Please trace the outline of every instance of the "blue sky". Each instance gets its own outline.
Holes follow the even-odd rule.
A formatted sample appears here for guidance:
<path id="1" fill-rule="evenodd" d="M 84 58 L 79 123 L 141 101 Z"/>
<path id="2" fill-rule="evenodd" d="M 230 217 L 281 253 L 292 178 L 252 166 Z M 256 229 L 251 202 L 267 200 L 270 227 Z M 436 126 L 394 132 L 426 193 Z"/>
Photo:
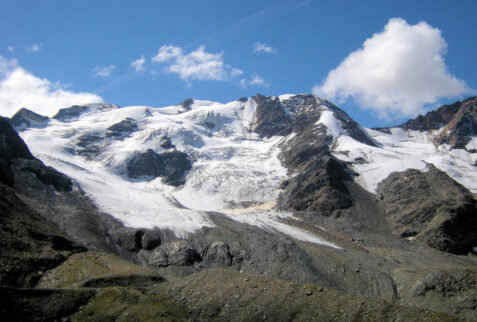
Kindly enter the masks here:
<path id="1" fill-rule="evenodd" d="M 165 106 L 176 104 L 189 97 L 224 102 L 257 94 L 314 93 L 327 98 L 341 107 L 364 126 L 379 126 L 396 124 L 436 106 L 474 95 L 477 84 L 475 53 L 477 49 L 477 1 L 471 1 L 300 1 L 87 1 L 44 1 L 0 0 L 0 114 L 10 116 L 16 109 L 24 105 L 46 115 L 62 105 L 100 99 L 123 106 L 134 105 Z"/>

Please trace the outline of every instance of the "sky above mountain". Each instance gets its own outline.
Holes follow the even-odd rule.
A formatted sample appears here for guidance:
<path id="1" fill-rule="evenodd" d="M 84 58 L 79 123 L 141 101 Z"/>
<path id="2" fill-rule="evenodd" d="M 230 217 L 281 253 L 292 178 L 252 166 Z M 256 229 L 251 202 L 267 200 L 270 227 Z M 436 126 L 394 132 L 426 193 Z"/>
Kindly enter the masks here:
<path id="1" fill-rule="evenodd" d="M 291 93 L 313 93 L 332 101 L 365 126 L 380 126 L 396 124 L 427 110 L 476 94 L 477 78 L 475 58 L 477 29 L 477 2 L 472 0 L 452 1 L 329 1 L 307 0 L 265 1 L 42 1 L 0 0 L 0 115 L 10 116 L 21 107 L 27 107 L 39 113 L 51 116 L 61 107 L 92 102 L 103 101 L 125 106 L 131 105 L 166 106 L 176 104 L 189 97 L 224 102 L 255 94 L 276 95 Z"/>

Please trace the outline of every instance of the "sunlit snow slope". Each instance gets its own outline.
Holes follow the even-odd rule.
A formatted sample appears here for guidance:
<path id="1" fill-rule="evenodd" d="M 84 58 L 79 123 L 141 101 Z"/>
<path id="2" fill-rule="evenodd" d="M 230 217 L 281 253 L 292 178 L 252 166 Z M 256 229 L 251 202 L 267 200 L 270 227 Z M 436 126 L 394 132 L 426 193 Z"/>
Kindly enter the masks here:
<path id="1" fill-rule="evenodd" d="M 352 163 L 351 167 L 360 175 L 354 180 L 371 193 L 375 193 L 378 183 L 388 177 L 390 173 L 413 169 L 427 171 L 426 163 L 431 163 L 448 174 L 452 178 L 473 192 L 477 193 L 477 168 L 473 165 L 477 157 L 477 153 L 472 153 L 464 149 L 452 149 L 447 145 L 435 145 L 432 140 L 439 134 L 441 130 L 426 132 L 412 131 L 399 128 L 391 128 L 388 134 L 370 129 L 366 129 L 368 135 L 378 143 L 377 147 L 370 146 L 357 141 L 335 129 L 336 134 L 332 151 L 337 158 Z M 469 145 L 469 151 L 475 150 L 470 146 L 475 146 L 477 138 L 473 138 Z"/>
<path id="2" fill-rule="evenodd" d="M 63 111 L 62 119 L 51 119 L 45 127 L 24 129 L 21 134 L 35 156 L 47 164 L 74 178 L 100 209 L 118 218 L 127 226 L 148 228 L 157 227 L 170 229 L 180 236 L 214 224 L 209 218 L 207 212 L 214 211 L 237 221 L 284 233 L 298 239 L 333 246 L 315 235 L 285 223 L 294 216 L 290 213 L 271 210 L 279 194 L 280 184 L 289 177 L 279 160 L 280 148 L 295 137 L 296 133 L 292 132 L 287 136 L 262 137 L 251 131 L 256 121 L 257 103 L 252 99 L 243 99 L 225 104 L 188 99 L 187 104 L 158 108 L 135 106 L 120 108 L 114 105 L 99 104 Z M 393 172 L 410 168 L 426 170 L 425 162 L 432 163 L 472 191 L 477 193 L 477 170 L 473 164 L 477 157 L 475 146 L 477 142 L 475 137 L 469 142 L 469 149 L 451 149 L 445 145 L 435 145 L 432 140 L 440 131 L 427 132 L 409 131 L 399 128 L 391 128 L 387 133 L 362 128 L 331 103 L 315 97 L 316 103 L 314 127 L 333 139 L 327 141 L 333 155 L 346 162 L 358 175 L 354 180 L 373 194 L 379 182 Z M 159 153 L 178 151 L 185 152 L 193 163 L 183 185 L 173 186 L 163 183 L 160 177 L 134 179 L 128 176 L 128 165 L 133 158 L 149 150 Z M 307 109 L 300 105 L 303 97 L 283 95 L 278 98 L 285 114 Z"/>
<path id="3" fill-rule="evenodd" d="M 34 128 L 25 130 L 21 134 L 34 155 L 49 165 L 74 178 L 99 208 L 121 220 L 126 226 L 150 228 L 157 227 L 170 229 L 179 235 L 193 232 L 202 227 L 215 225 L 208 218 L 206 211 L 221 212 L 232 219 L 269 230 L 279 231 L 301 240 L 335 246 L 303 230 L 281 223 L 281 219 L 293 216 L 288 213 L 278 213 L 264 207 L 256 209 L 231 211 L 225 209 L 241 209 L 260 204 L 272 206 L 278 195 L 280 183 L 287 178 L 287 172 L 278 159 L 279 150 L 278 145 L 283 137 L 261 139 L 249 130 L 254 114 L 255 102 L 250 99 L 226 104 L 194 100 L 190 106 L 175 106 L 156 108 L 141 106 L 97 108 L 96 106 L 78 116 L 63 121 L 52 119 L 46 128 Z M 158 153 L 175 150 L 187 153 L 194 163 L 183 186 L 176 187 L 165 184 L 158 178 L 131 179 L 127 175 L 127 164 L 132 157 L 149 149 Z M 138 125 L 136 130 L 108 138 L 108 128 L 125 120 L 133 121 Z M 94 157 L 79 153 L 84 137 L 97 139 L 96 146 L 100 146 Z M 164 145 L 167 140 L 170 144 Z"/>

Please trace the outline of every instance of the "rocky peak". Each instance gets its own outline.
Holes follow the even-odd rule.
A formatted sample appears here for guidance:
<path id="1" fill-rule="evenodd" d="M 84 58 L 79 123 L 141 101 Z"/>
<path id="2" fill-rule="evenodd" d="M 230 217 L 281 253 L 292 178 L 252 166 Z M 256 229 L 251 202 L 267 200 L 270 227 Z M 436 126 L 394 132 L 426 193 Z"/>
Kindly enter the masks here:
<path id="1" fill-rule="evenodd" d="M 257 94 L 253 98 L 257 105 L 255 112 L 251 130 L 263 137 L 271 137 L 277 135 L 287 135 L 291 133 L 292 128 L 291 124 L 293 120 L 283 107 L 278 97 L 262 96 L 264 95 Z"/>
<path id="2" fill-rule="evenodd" d="M 436 110 L 428 112 L 424 115 L 425 116 L 421 115 L 402 124 L 397 126 L 398 127 L 408 130 L 427 131 L 438 130 L 452 120 L 457 112 L 460 108 L 462 103 L 461 102 L 457 102 L 450 105 L 444 105 Z"/>
<path id="3" fill-rule="evenodd" d="M 38 114 L 26 108 L 22 108 L 18 111 L 17 111 L 11 119 L 11 123 L 15 128 L 19 130 L 32 127 L 45 127 L 49 119 L 48 117 Z"/>
<path id="4" fill-rule="evenodd" d="M 275 135 L 286 135 L 292 132 L 300 133 L 311 127 L 316 127 L 316 124 L 321 118 L 323 111 L 328 110 L 332 112 L 334 117 L 344 132 L 356 140 L 365 144 L 376 146 L 376 144 L 357 123 L 342 110 L 326 100 L 322 99 L 310 94 L 305 94 L 295 95 L 282 100 L 278 97 L 263 96 L 257 93 L 253 98 L 257 104 L 257 109 L 255 113 L 253 131 L 263 136 L 268 137 Z"/>
<path id="5" fill-rule="evenodd" d="M 464 149 L 471 139 L 471 138 L 477 134 L 477 96 L 463 101 L 451 120 L 446 125 L 442 132 L 435 138 L 434 143 L 437 145 L 444 144 L 448 144 L 457 149 Z"/>
<path id="6" fill-rule="evenodd" d="M 53 116 L 53 120 L 54 119 L 65 122 L 74 120 L 83 114 L 92 111 L 105 111 L 113 109 L 119 108 L 119 106 L 114 104 L 98 103 L 93 104 L 83 105 L 74 105 L 70 107 L 60 109 L 57 114 Z"/>
<path id="7" fill-rule="evenodd" d="M 434 111 L 430 111 L 424 115 L 420 115 L 416 118 L 408 121 L 398 126 L 404 129 L 420 131 L 428 131 L 437 130 L 443 128 L 442 132 L 435 138 L 434 142 L 436 145 L 445 144 L 449 144 L 453 148 L 463 149 L 474 135 L 477 133 L 477 97 L 472 97 L 461 102 L 457 102 L 450 105 L 444 105 Z"/>
<path id="8" fill-rule="evenodd" d="M 190 98 L 188 98 L 183 101 L 183 102 L 179 104 L 180 110 L 180 112 L 186 112 L 191 110 L 191 107 L 194 102 L 194 99 Z"/>

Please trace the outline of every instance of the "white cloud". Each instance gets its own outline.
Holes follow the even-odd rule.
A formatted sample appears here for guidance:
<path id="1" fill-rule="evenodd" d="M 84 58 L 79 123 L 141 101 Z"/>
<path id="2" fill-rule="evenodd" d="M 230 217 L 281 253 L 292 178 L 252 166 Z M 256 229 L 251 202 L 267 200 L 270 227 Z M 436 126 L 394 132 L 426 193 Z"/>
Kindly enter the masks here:
<path id="1" fill-rule="evenodd" d="M 26 49 L 27 51 L 32 52 L 36 52 L 40 50 L 41 50 L 42 46 L 43 45 L 39 44 L 35 43 L 35 44 L 30 45 L 32 46 L 27 46 Z"/>
<path id="2" fill-rule="evenodd" d="M 94 76 L 97 77 L 105 78 L 110 77 L 112 71 L 116 68 L 114 65 L 111 65 L 107 67 L 95 67 L 93 70 Z"/>
<path id="3" fill-rule="evenodd" d="M 262 77 L 256 74 L 253 74 L 251 79 L 249 80 L 245 79 L 241 79 L 239 83 L 240 86 L 244 88 L 248 86 L 259 86 L 268 87 L 269 85 Z"/>
<path id="4" fill-rule="evenodd" d="M 152 61 L 160 63 L 169 61 L 183 56 L 183 52 L 181 48 L 171 45 L 164 45 L 160 47 L 160 48 L 157 55 L 152 58 Z"/>
<path id="5" fill-rule="evenodd" d="M 255 53 L 270 53 L 272 54 L 277 52 L 276 49 L 266 44 L 257 42 L 257 43 L 254 44 L 253 51 Z"/>
<path id="6" fill-rule="evenodd" d="M 144 70 L 144 65 L 146 61 L 144 57 L 144 55 L 142 55 L 141 58 L 140 58 L 136 60 L 131 63 L 131 67 L 137 72 Z"/>
<path id="7" fill-rule="evenodd" d="M 25 107 L 43 115 L 52 116 L 61 108 L 68 107 L 77 104 L 79 105 L 97 102 L 102 102 L 102 98 L 94 94 L 88 93 L 79 93 L 65 90 L 59 83 L 52 83 L 48 80 L 39 78 L 25 70 L 19 65 L 15 59 L 6 59 L 0 55 L 0 115 L 9 117 L 16 113 L 20 108 Z"/>
<path id="8" fill-rule="evenodd" d="M 8 49 L 10 53 L 14 53 L 14 49 L 15 50 L 13 46 L 8 46 Z"/>
<path id="9" fill-rule="evenodd" d="M 459 80 L 448 72 L 443 56 L 446 52 L 447 44 L 441 35 L 440 30 L 431 26 L 425 22 L 421 22 L 415 25 L 410 25 L 404 20 L 399 18 L 389 20 L 383 31 L 375 34 L 364 42 L 362 47 L 348 55 L 335 70 L 330 71 L 323 83 L 314 87 L 313 92 L 317 95 L 326 97 L 330 99 L 336 98 L 342 102 L 351 96 L 364 108 L 376 111 L 381 118 L 410 117 L 423 112 L 425 104 L 435 103 L 441 98 L 446 97 L 459 96 L 472 91 L 463 80 Z"/>
<path id="10" fill-rule="evenodd" d="M 238 76 L 244 73 L 240 70 L 224 63 L 223 52 L 214 54 L 206 51 L 205 47 L 201 46 L 197 49 L 185 55 L 181 48 L 170 45 L 164 45 L 159 50 L 157 55 L 152 58 L 152 61 L 158 63 L 167 64 L 164 71 L 168 73 L 176 74 L 183 80 L 188 81 L 193 79 L 198 80 L 216 80 L 225 81 Z"/>

